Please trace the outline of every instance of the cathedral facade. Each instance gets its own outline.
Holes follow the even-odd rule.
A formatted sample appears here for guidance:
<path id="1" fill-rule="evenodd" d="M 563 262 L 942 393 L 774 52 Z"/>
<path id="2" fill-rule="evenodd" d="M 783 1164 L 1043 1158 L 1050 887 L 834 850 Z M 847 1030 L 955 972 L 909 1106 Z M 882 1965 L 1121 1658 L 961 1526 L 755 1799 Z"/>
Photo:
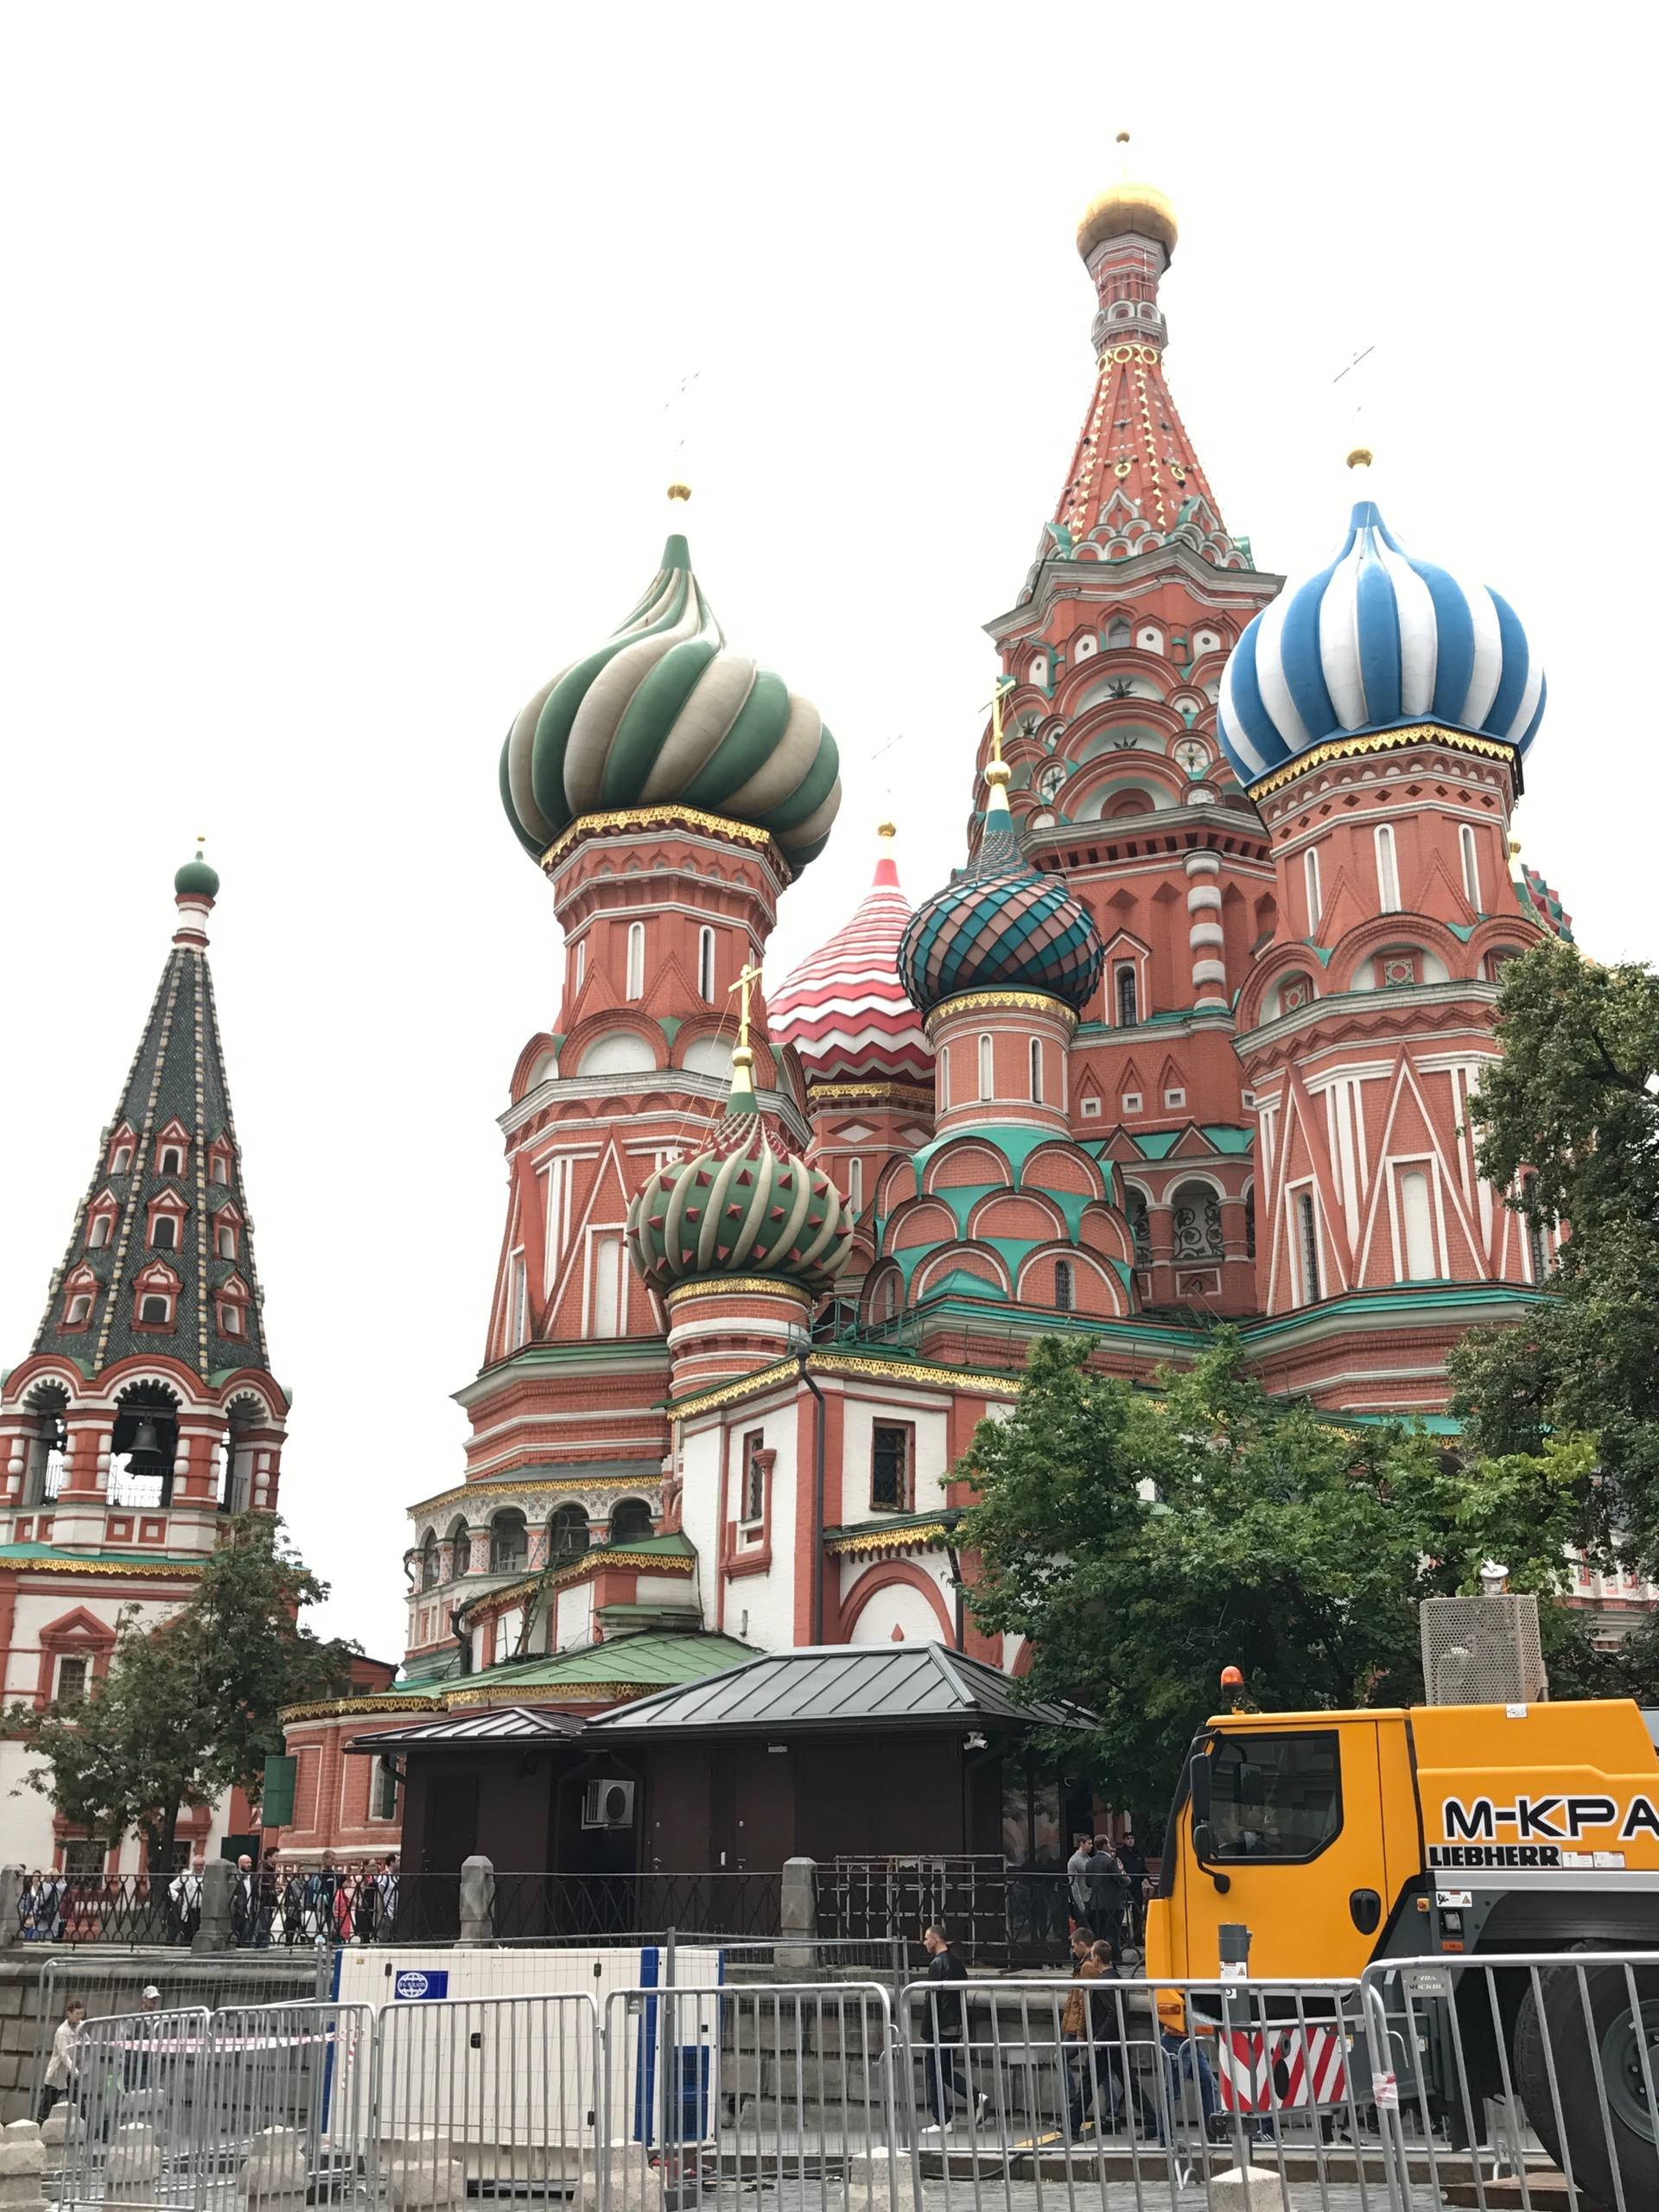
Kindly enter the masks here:
<path id="1" fill-rule="evenodd" d="M 454 1484 L 410 1510 L 406 1662 L 394 1693 L 295 1713 L 299 1852 L 376 1846 L 346 1746 L 411 1717 L 514 1704 L 590 1713 L 768 1652 L 805 1646 L 937 1642 L 1018 1674 L 1020 1648 L 976 1628 L 955 1466 L 979 1421 L 1011 1406 L 1029 1343 L 1051 1332 L 1085 1335 L 1101 1369 L 1136 1378 L 1196 1356 L 1217 1319 L 1236 1322 L 1262 1382 L 1354 1418 L 1444 1414 L 1446 1352 L 1469 1326 L 1524 1311 L 1554 1255 L 1478 1172 L 1466 1103 L 1491 1058 L 1502 966 L 1567 919 L 1542 880 L 1511 868 L 1510 821 L 1546 694 L 1522 623 L 1497 591 L 1409 552 L 1363 490 L 1329 556 L 1286 582 L 1230 527 L 1169 390 L 1161 290 L 1178 233 L 1160 194 L 1122 184 L 1087 211 L 1077 242 L 1095 295 L 1094 380 L 1064 485 L 1013 607 L 988 624 L 1001 671 L 976 763 L 962 870 L 912 906 L 884 826 L 869 887 L 839 931 L 791 975 L 759 987 L 779 904 L 806 867 L 863 874 L 861 833 L 840 825 L 836 746 L 812 705 L 726 639 L 680 533 L 613 635 L 570 661 L 512 721 L 499 762 L 504 810 L 564 931 L 558 1025 L 524 1045 L 503 1116 L 510 1196 L 479 1371 L 460 1393 L 472 1433 Z"/>

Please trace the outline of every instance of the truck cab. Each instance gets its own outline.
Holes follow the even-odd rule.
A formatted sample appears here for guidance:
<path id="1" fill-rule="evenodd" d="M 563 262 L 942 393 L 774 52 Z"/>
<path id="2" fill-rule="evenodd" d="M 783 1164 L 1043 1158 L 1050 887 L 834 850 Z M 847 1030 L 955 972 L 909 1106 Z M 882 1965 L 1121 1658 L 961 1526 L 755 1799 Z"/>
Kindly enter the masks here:
<path id="1" fill-rule="evenodd" d="M 1531 1705 L 1440 1706 L 1342 1712 L 1235 1713 L 1212 1717 L 1192 1745 L 1167 1825 L 1159 1891 L 1147 1912 L 1147 1972 L 1183 1979 L 1215 1975 L 1221 1923 L 1249 1926 L 1253 1975 L 1326 1980 L 1354 1977 L 1375 1959 L 1438 1951 L 1563 1949 L 1586 1942 L 1653 1945 L 1659 1937 L 1659 1756 L 1647 1717 L 1625 1700 Z"/>

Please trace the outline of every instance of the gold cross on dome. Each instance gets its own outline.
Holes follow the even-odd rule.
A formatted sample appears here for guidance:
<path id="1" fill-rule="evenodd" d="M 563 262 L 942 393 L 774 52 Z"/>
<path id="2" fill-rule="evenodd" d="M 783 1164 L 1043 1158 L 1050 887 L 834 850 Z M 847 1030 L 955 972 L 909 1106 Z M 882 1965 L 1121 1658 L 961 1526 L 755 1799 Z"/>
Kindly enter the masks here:
<path id="1" fill-rule="evenodd" d="M 759 965 L 748 964 L 744 967 L 728 989 L 728 995 L 734 992 L 741 994 L 737 1043 L 734 1061 L 737 1051 L 748 1055 L 750 1050 L 751 1001 L 753 988 L 763 972 Z"/>
<path id="2" fill-rule="evenodd" d="M 1012 677 L 999 677 L 995 687 L 991 701 L 988 702 L 992 719 L 992 760 L 1000 765 L 1002 759 L 1002 724 L 1001 704 L 1003 696 L 1015 687 Z"/>

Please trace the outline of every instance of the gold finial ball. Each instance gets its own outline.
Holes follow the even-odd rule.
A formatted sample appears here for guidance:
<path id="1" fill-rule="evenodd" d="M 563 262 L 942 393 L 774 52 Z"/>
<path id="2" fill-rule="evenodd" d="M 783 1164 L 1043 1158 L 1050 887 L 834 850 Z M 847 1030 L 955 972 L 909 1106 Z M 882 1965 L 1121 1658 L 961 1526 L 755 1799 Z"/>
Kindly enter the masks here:
<path id="1" fill-rule="evenodd" d="M 882 822 L 877 825 L 877 836 L 884 841 L 891 841 L 896 835 L 896 824 L 890 820 Z"/>
<path id="2" fill-rule="evenodd" d="M 1130 133 L 1127 130 L 1120 130 L 1116 135 L 1116 143 L 1121 145 L 1126 145 L 1130 143 Z"/>
<path id="3" fill-rule="evenodd" d="M 1005 786 L 1011 781 L 1011 771 L 1006 762 L 995 760 L 988 765 L 984 772 L 984 779 L 987 785 L 993 788 Z"/>
<path id="4" fill-rule="evenodd" d="M 667 486 L 667 498 L 671 501 L 689 501 L 691 496 L 691 487 L 682 482 L 675 482 Z"/>
<path id="5" fill-rule="evenodd" d="M 734 1071 L 751 1071 L 754 1064 L 754 1053 L 747 1045 L 739 1045 L 734 1050 L 732 1055 L 732 1065 Z"/>
<path id="6" fill-rule="evenodd" d="M 1361 446 L 1351 449 L 1346 457 L 1346 465 L 1350 469 L 1373 465 L 1374 454 L 1370 448 Z"/>
<path id="7" fill-rule="evenodd" d="M 1522 850 L 1521 841 L 1513 837 L 1508 840 L 1507 849 L 1509 855 L 1512 858 L 1518 856 Z"/>

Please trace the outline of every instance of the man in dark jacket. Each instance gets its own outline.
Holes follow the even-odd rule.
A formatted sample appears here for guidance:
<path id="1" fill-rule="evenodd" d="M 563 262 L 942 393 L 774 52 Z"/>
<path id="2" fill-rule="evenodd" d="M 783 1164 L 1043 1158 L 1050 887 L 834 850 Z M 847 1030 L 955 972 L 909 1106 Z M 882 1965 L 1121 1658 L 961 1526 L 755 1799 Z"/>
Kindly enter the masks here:
<path id="1" fill-rule="evenodd" d="M 945 2082 L 948 2070 L 950 2089 L 964 2100 L 973 2100 L 976 2120 L 983 2116 L 988 2097 L 982 2091 L 975 2100 L 959 2056 L 964 2044 L 964 2019 L 959 1986 L 969 1979 L 966 1967 L 951 1948 L 942 1928 L 934 1923 L 925 1929 L 922 1941 L 929 1957 L 923 2026 L 926 2044 L 926 2069 L 929 2107 L 935 2115 L 934 2123 L 922 2133 L 943 2135 L 953 2114 Z"/>

